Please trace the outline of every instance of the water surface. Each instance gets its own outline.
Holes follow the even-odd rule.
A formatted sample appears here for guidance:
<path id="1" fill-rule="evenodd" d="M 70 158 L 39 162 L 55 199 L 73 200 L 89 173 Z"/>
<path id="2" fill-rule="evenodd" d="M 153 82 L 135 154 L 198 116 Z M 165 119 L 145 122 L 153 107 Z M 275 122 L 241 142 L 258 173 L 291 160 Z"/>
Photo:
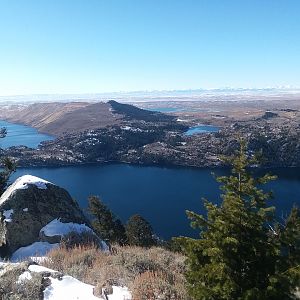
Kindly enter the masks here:
<path id="1" fill-rule="evenodd" d="M 14 177 L 26 174 L 30 174 L 44 178 L 67 189 L 70 193 L 79 203 L 82 208 L 87 208 L 87 199 L 89 195 L 98 195 L 124 223 L 132 214 L 139 213 L 150 221 L 156 233 L 165 238 L 180 235 L 196 236 L 197 232 L 191 229 L 185 214 L 186 209 L 195 211 L 199 213 L 204 213 L 201 198 L 206 198 L 216 203 L 220 201 L 218 185 L 211 174 L 212 170 L 218 175 L 224 175 L 227 171 L 223 169 L 201 169 L 179 168 L 144 167 L 120 164 L 113 165 L 96 165 L 53 168 L 23 168 L 18 170 Z M 294 203 L 300 205 L 300 168 L 284 168 L 280 169 L 271 169 L 273 173 L 278 175 L 278 180 L 268 184 L 268 188 L 273 190 L 275 197 L 270 204 L 276 205 L 278 217 L 285 217 Z"/>
<path id="2" fill-rule="evenodd" d="M 12 123 L 5 121 L 0 120 L 0 128 L 6 127 L 7 133 L 6 137 L 0 140 L 0 148 L 4 149 L 13 146 L 17 146 L 24 145 L 31 148 L 37 148 L 39 144 L 43 141 L 52 140 L 55 138 L 51 136 L 44 134 L 39 133 L 36 129 L 29 126 L 21 125 Z"/>
<path id="3" fill-rule="evenodd" d="M 199 125 L 189 128 L 185 133 L 185 135 L 191 136 L 190 135 L 205 133 L 212 132 L 217 132 L 219 131 L 219 127 L 214 126 L 210 125 Z"/>

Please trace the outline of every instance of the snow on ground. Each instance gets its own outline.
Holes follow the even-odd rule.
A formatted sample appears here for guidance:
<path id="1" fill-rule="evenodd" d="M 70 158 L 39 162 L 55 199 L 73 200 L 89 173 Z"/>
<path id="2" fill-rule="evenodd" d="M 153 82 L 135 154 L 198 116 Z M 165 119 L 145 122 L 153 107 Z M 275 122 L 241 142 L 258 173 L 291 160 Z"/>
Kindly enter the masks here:
<path id="1" fill-rule="evenodd" d="M 62 223 L 59 219 L 55 219 L 49 223 L 40 230 L 40 233 L 44 232 L 44 235 L 49 237 L 54 236 L 61 235 L 59 236 L 65 235 L 69 233 L 74 231 L 78 233 L 81 233 L 85 231 L 89 231 L 92 232 L 92 229 L 85 225 L 86 224 L 71 223 L 73 222 L 67 223 Z"/>
<path id="2" fill-rule="evenodd" d="M 9 210 L 4 210 L 3 213 L 2 213 L 5 218 L 4 221 L 8 222 L 12 222 L 12 215 L 14 211 L 15 210 L 11 209 Z"/>
<path id="3" fill-rule="evenodd" d="M 73 277 L 68 275 L 63 276 L 59 279 L 57 278 L 53 278 L 51 274 L 49 278 L 52 284 L 48 285 L 43 292 L 44 296 L 43 300 L 97 300 L 102 299 L 93 295 L 94 286 L 84 283 Z M 57 271 L 38 265 L 32 264 L 19 276 L 16 282 L 18 284 L 22 284 L 26 281 L 32 279 L 32 273 L 37 273 L 46 272 L 52 274 L 57 272 Z M 107 295 L 109 300 L 132 300 L 131 294 L 127 287 L 113 286 L 113 294 Z M 8 270 L 10 265 L 18 265 L 18 263 L 6 263 L 0 262 L 0 275 L 2 275 Z"/>
<path id="4" fill-rule="evenodd" d="M 34 256 L 45 256 L 47 252 L 48 252 L 52 249 L 59 247 L 59 243 L 51 244 L 47 242 L 36 242 L 28 246 L 19 248 L 19 249 L 14 252 L 11 257 L 11 261 L 18 261 Z"/>
<path id="5" fill-rule="evenodd" d="M 70 276 L 63 276 L 61 280 L 53 278 L 50 278 L 51 282 L 51 285 L 47 287 L 44 291 L 44 300 L 99 300 L 99 298 L 93 295 L 93 286 L 84 283 Z"/>
<path id="6" fill-rule="evenodd" d="M 84 283 L 70 276 L 63 276 L 61 280 L 50 277 L 51 285 L 47 287 L 44 291 L 44 300 L 95 300 L 100 298 L 93 295 L 94 286 Z M 109 300 L 131 300 L 131 295 L 127 288 L 128 287 L 123 287 L 113 286 L 113 294 L 107 296 Z"/>
<path id="7" fill-rule="evenodd" d="M 40 189 L 47 189 L 47 185 L 45 184 L 53 184 L 43 179 L 30 175 L 24 175 L 20 177 L 14 182 L 14 183 L 7 188 L 7 189 L 2 195 L 0 199 L 0 204 L 4 203 L 12 193 L 14 193 L 15 190 L 22 189 L 27 189 L 29 185 L 34 185 L 38 187 Z"/>
<path id="8" fill-rule="evenodd" d="M 131 300 L 131 293 L 129 292 L 127 287 L 125 287 L 113 286 L 113 294 L 109 295 L 108 294 L 108 299 L 111 300 Z"/>

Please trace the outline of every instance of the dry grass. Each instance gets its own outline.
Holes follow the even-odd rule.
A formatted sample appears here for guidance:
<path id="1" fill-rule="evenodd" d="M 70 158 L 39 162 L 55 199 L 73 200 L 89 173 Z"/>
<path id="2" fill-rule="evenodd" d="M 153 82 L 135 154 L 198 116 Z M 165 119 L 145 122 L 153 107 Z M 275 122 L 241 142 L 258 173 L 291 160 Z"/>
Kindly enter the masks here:
<path id="1" fill-rule="evenodd" d="M 167 299 L 186 300 L 190 298 L 186 295 L 184 273 L 185 269 L 184 264 L 184 257 L 180 254 L 174 253 L 158 247 L 154 247 L 147 249 L 139 247 L 125 246 L 114 246 L 112 253 L 107 253 L 100 250 L 93 246 L 77 246 L 71 249 L 64 247 L 52 250 L 48 255 L 49 259 L 43 263 L 45 266 L 73 276 L 82 281 L 96 286 L 95 291 L 99 296 L 103 287 L 109 290 L 112 285 L 124 285 L 129 287 L 133 294 L 133 300 L 154 299 Z"/>

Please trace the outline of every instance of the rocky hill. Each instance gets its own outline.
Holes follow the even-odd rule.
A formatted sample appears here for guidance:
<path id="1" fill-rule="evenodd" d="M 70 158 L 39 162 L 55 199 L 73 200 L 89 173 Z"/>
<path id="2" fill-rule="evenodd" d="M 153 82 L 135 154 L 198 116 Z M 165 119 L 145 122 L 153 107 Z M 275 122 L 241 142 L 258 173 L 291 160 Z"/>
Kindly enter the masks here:
<path id="1" fill-rule="evenodd" d="M 58 245 L 62 235 L 67 234 L 72 231 L 92 231 L 89 220 L 85 216 L 79 207 L 66 190 L 42 179 L 30 175 L 26 175 L 17 179 L 5 192 L 0 199 L 0 211 L 1 215 L 0 226 L 0 257 L 7 257 L 16 260 L 25 257 L 34 255 L 35 253 L 44 252 Z"/>
<path id="2" fill-rule="evenodd" d="M 95 103 L 79 102 L 59 103 L 61 102 L 47 103 L 37 103 L 29 105 L 14 105 L 2 107 L 0 111 L 0 119 L 12 122 L 31 126 L 37 129 L 41 132 L 56 136 L 73 133 L 119 125 L 124 121 L 129 120 L 136 120 L 150 122 L 162 121 L 166 122 L 174 120 L 176 118 L 157 112 L 148 111 L 126 104 L 121 104 L 115 101 L 110 101 L 106 103 L 102 102 Z"/>

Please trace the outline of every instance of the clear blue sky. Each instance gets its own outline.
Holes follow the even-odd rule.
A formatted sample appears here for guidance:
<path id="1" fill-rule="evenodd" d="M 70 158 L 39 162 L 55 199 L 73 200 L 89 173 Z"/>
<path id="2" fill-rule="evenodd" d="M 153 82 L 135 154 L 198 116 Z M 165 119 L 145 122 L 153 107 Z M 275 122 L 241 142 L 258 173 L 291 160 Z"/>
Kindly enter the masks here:
<path id="1" fill-rule="evenodd" d="M 118 0 L 0 0 L 0 95 L 44 93 L 86 93 L 141 90 L 234 87 L 260 87 L 284 85 L 300 86 L 300 0 Z"/>

